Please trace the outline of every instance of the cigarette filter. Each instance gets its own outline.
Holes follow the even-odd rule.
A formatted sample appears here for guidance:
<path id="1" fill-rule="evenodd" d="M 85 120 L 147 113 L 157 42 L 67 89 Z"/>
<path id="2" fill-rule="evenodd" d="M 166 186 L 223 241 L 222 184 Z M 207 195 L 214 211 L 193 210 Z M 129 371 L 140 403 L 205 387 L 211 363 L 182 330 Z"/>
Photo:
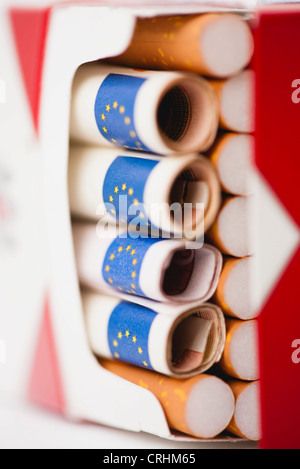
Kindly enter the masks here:
<path id="1" fill-rule="evenodd" d="M 254 229 L 254 201 L 253 196 L 244 197 L 240 196 L 232 196 L 224 199 L 223 204 L 213 224 L 207 234 L 209 241 L 220 249 L 222 253 L 236 257 L 242 257 L 254 254 L 254 246 L 255 242 Z"/>
<path id="2" fill-rule="evenodd" d="M 244 321 L 237 319 L 226 319 L 226 341 L 222 357 L 219 363 L 222 370 L 230 376 L 243 380 L 253 381 L 259 378 L 258 359 L 258 348 L 257 325 L 257 320 L 252 320 Z"/>
<path id="3" fill-rule="evenodd" d="M 119 298 L 84 291 L 82 295 L 87 328 L 87 334 L 92 351 L 100 357 L 124 361 L 149 370 L 154 370 L 169 376 L 188 377 L 205 371 L 218 361 L 223 350 L 225 337 L 225 329 L 223 313 L 218 306 L 196 302 L 190 307 L 184 305 L 179 308 L 171 305 L 163 305 L 150 301 L 143 303 L 123 301 Z"/>
<path id="4" fill-rule="evenodd" d="M 248 134 L 230 133 L 222 133 L 217 139 L 215 143 L 209 152 L 208 155 L 217 172 L 221 185 L 223 191 L 230 194 L 246 196 L 253 194 L 253 186 L 251 177 L 253 169 L 254 153 L 254 137 Z"/>
<path id="5" fill-rule="evenodd" d="M 134 70 L 126 68 L 90 63 L 80 67 L 75 76 L 73 84 L 70 123 L 70 135 L 73 140 L 108 146 L 117 146 L 129 149 L 160 154 L 197 152 L 208 148 L 215 138 L 218 124 L 218 115 L 216 97 L 209 83 L 204 79 L 195 75 L 176 72 Z"/>
<path id="6" fill-rule="evenodd" d="M 254 296 L 254 258 L 250 257 L 246 257 L 241 259 L 225 258 L 221 275 L 214 298 L 216 302 L 222 309 L 225 314 L 229 316 L 238 318 L 242 320 L 249 320 L 257 317 L 259 310 L 255 307 Z"/>
<path id="7" fill-rule="evenodd" d="M 201 74 L 219 77 L 225 77 L 236 73 L 249 64 L 253 51 L 253 39 L 251 31 L 246 21 L 240 16 L 233 14 L 209 14 L 200 15 L 168 16 L 138 19 L 133 37 L 130 45 L 124 53 L 111 59 L 116 63 L 125 65 L 150 69 L 183 70 L 191 71 Z"/>
<path id="8" fill-rule="evenodd" d="M 261 440 L 261 428 L 259 388 L 259 381 L 254 381 L 249 383 L 244 381 L 232 380 L 229 383 L 235 397 L 235 408 L 233 417 L 227 429 L 232 433 L 240 437 L 255 441 Z"/>
<path id="9" fill-rule="evenodd" d="M 139 296 L 165 302 L 170 301 L 174 302 L 205 301 L 215 293 L 221 270 L 222 257 L 219 251 L 212 246 L 190 243 L 188 248 L 183 240 L 155 238 L 131 237 L 129 231 L 120 231 L 117 235 L 114 229 L 100 226 L 97 231 L 95 224 L 89 224 L 73 222 L 73 234 L 75 255 L 79 280 L 83 286 L 102 292 L 107 290 L 112 294 L 128 294 L 132 296 Z"/>
<path id="10" fill-rule="evenodd" d="M 216 94 L 218 103 L 220 127 L 232 131 L 248 133 L 253 132 L 254 128 L 254 72 L 251 70 L 243 70 L 243 71 L 232 77 L 222 80 L 210 80 L 210 83 L 214 89 Z"/>
<path id="11" fill-rule="evenodd" d="M 90 147 L 71 147 L 69 163 L 69 195 L 71 214 L 91 220 L 99 220 L 99 207 L 105 211 L 115 223 L 137 225 L 144 227 L 152 226 L 165 232 L 169 235 L 174 234 L 191 239 L 203 236 L 203 232 L 210 227 L 220 207 L 221 201 L 221 191 L 217 175 L 211 163 L 204 157 L 197 155 L 174 157 L 170 156 L 160 158 L 143 153 L 139 154 L 104 148 Z"/>
<path id="12" fill-rule="evenodd" d="M 229 386 L 223 381 L 217 377 L 204 374 L 185 379 L 178 379 L 169 377 L 147 370 L 123 363 L 106 360 L 101 360 L 100 363 L 102 367 L 126 380 L 143 387 L 153 394 L 159 401 L 165 413 L 170 428 L 200 438 L 213 438 L 222 432 L 227 426 L 232 417 L 234 409 L 234 399 L 233 394 Z"/>

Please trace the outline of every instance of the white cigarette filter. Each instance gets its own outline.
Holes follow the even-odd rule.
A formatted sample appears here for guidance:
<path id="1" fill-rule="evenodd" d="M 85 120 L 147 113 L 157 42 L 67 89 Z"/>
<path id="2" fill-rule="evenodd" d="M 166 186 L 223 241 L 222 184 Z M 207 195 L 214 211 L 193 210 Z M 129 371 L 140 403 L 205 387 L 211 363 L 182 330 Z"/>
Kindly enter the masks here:
<path id="1" fill-rule="evenodd" d="M 110 372 L 136 385 L 143 387 L 153 394 L 158 400 L 165 414 L 169 427 L 173 429 L 198 438 L 213 438 L 225 430 L 232 417 L 234 409 L 234 397 L 229 385 L 218 377 L 205 374 L 199 374 L 196 376 L 184 379 L 180 379 L 166 376 L 155 372 L 143 369 L 129 364 L 111 360 L 101 359 L 100 362 L 101 366 Z"/>
<path id="2" fill-rule="evenodd" d="M 255 234 L 254 230 L 255 224 L 254 205 L 254 196 L 248 196 L 246 197 L 238 196 L 224 198 L 222 206 L 213 224 L 207 233 L 207 237 L 211 243 L 215 245 L 222 253 L 236 257 L 243 257 L 255 254 Z"/>
<path id="3" fill-rule="evenodd" d="M 239 259 L 229 258 L 224 258 L 223 266 L 219 281 L 214 298 L 216 302 L 222 309 L 226 315 L 243 320 L 248 320 L 256 318 L 259 313 L 259 311 L 255 304 L 254 295 L 255 260 L 252 256 Z"/>
<path id="4" fill-rule="evenodd" d="M 73 140 L 107 146 L 117 146 L 129 149 L 160 154 L 196 152 L 208 148 L 216 136 L 218 121 L 217 101 L 214 92 L 206 80 L 196 75 L 178 72 L 132 70 L 127 68 L 109 66 L 97 63 L 90 63 L 81 66 L 74 77 L 70 121 L 70 135 Z"/>
<path id="5" fill-rule="evenodd" d="M 164 302 L 176 302 L 205 301 L 213 295 L 217 286 L 222 266 L 222 257 L 219 251 L 211 245 L 192 243 L 187 246 L 183 240 L 153 238 L 131 237 L 131 233 L 124 230 L 117 233 L 112 227 L 98 226 L 77 222 L 73 222 L 73 231 L 74 249 L 79 281 L 81 285 L 100 292 L 107 291 L 111 294 L 129 295 L 136 297 L 142 297 Z"/>
<path id="6" fill-rule="evenodd" d="M 249 64 L 253 51 L 253 37 L 248 24 L 241 16 L 229 13 L 210 13 L 201 15 L 165 16 L 153 18 L 138 18 L 132 40 L 127 50 L 119 56 L 110 60 L 124 65 L 150 69 L 185 70 L 210 76 L 223 77 L 235 74 Z"/>
<path id="7" fill-rule="evenodd" d="M 254 381 L 249 383 L 237 380 L 233 380 L 228 383 L 230 386 L 235 398 L 235 408 L 233 417 L 227 429 L 232 433 L 240 437 L 255 441 L 261 440 L 261 427 L 260 404 L 260 394 L 259 381 Z"/>
<path id="8" fill-rule="evenodd" d="M 184 305 L 180 307 L 160 304 L 156 302 L 148 301 L 146 305 L 124 301 L 114 297 L 88 292 L 82 292 L 83 308 L 86 320 L 87 334 L 91 349 L 96 356 L 130 363 L 136 366 L 162 373 L 169 376 L 175 376 L 183 378 L 204 372 L 219 360 L 224 346 L 225 334 L 225 329 L 223 313 L 217 306 L 199 302 L 191 307 Z"/>
<path id="9" fill-rule="evenodd" d="M 82 218 L 98 221 L 102 213 L 108 214 L 112 222 L 120 224 L 139 225 L 144 228 L 150 227 L 161 230 L 168 236 L 172 234 L 189 239 L 199 239 L 211 225 L 221 205 L 221 190 L 217 175 L 212 165 L 207 158 L 199 155 L 181 156 L 156 157 L 143 153 L 139 154 L 104 148 L 75 146 L 70 148 L 69 169 L 69 196 L 71 213 Z"/>
<path id="10" fill-rule="evenodd" d="M 258 341 L 257 320 L 252 320 L 244 321 L 237 319 L 232 319 L 226 318 L 226 339 L 223 354 L 219 364 L 221 369 L 230 376 L 243 380 L 253 381 L 259 379 Z"/>
<path id="11" fill-rule="evenodd" d="M 219 115 L 220 127 L 231 131 L 247 133 L 254 131 L 254 107 L 255 103 L 254 86 L 254 72 L 251 70 L 243 70 L 243 71 L 225 80 L 211 80 L 210 83 L 213 87 L 217 96 Z"/>
<path id="12" fill-rule="evenodd" d="M 254 137 L 248 134 L 243 134 L 229 132 L 219 135 L 214 145 L 209 151 L 208 155 L 218 175 L 220 182 L 223 191 L 229 194 L 245 196 L 253 194 L 253 182 L 252 178 L 254 159 Z"/>

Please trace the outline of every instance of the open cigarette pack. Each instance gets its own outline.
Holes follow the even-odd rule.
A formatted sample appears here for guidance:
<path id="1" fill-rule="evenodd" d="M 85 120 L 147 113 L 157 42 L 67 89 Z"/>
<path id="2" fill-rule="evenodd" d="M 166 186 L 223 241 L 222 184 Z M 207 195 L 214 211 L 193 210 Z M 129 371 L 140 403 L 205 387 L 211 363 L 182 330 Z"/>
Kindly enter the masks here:
<path id="1" fill-rule="evenodd" d="M 235 441 L 241 438 L 257 441 L 261 448 L 299 448 L 300 326 L 297 288 L 299 271 L 299 200 L 294 188 L 298 188 L 299 153 L 300 69 L 296 59 L 300 50 L 300 8 L 295 5 L 275 5 L 253 10 L 224 4 L 128 5 L 98 2 L 68 2 L 40 9 L 13 8 L 1 14 L 16 66 L 9 73 L 23 83 L 22 108 L 26 110 L 33 126 L 30 138 L 22 130 L 18 142 L 12 141 L 13 118 L 7 121 L 1 151 L 9 156 L 13 147 L 27 162 L 28 183 L 39 202 L 39 216 L 23 222 L 27 238 L 42 237 L 42 246 L 31 241 L 27 247 L 33 266 L 38 265 L 38 283 L 19 278 L 27 292 L 27 305 L 37 310 L 30 332 L 31 352 L 24 360 L 22 373 L 29 399 L 77 421 L 83 420 L 180 441 Z M 0 168 L 3 182 L 0 194 L 0 219 L 5 229 L 0 243 L 9 251 L 7 235 L 15 228 L 4 203 L 8 196 L 6 171 L 18 173 L 15 165 L 3 156 Z M 21 314 L 12 310 L 12 321 Z M 9 274 L 3 284 L 14 281 Z M 16 101 L 12 113 L 17 113 Z"/>

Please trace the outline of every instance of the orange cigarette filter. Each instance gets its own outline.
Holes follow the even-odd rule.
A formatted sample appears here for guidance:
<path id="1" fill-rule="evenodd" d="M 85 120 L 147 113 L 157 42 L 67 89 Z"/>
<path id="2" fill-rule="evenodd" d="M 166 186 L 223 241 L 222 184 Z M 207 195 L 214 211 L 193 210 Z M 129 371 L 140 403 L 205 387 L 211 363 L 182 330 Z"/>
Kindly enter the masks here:
<path id="1" fill-rule="evenodd" d="M 241 380 L 252 381 L 259 378 L 258 355 L 257 324 L 257 320 L 253 319 L 253 320 L 244 321 L 237 319 L 232 319 L 226 318 L 226 338 L 224 350 L 220 361 L 218 364 L 222 371 L 230 376 Z"/>
<path id="2" fill-rule="evenodd" d="M 234 397 L 229 385 L 218 377 L 205 374 L 201 374 L 191 378 L 183 379 L 172 378 L 148 370 L 140 369 L 135 366 L 109 360 L 101 360 L 99 362 L 105 369 L 139 386 L 143 387 L 153 393 L 160 403 L 164 411 L 168 424 L 172 429 L 200 438 L 212 438 L 218 435 L 228 426 L 234 411 Z"/>
<path id="3" fill-rule="evenodd" d="M 250 133 L 254 131 L 254 102 L 255 98 L 254 91 L 254 70 L 246 69 L 237 74 L 232 77 L 221 80 L 208 80 L 215 92 L 218 101 L 219 121 L 220 128 L 236 132 Z"/>
<path id="4" fill-rule="evenodd" d="M 207 232 L 207 238 L 211 244 L 215 245 L 223 254 L 239 258 L 252 255 L 254 254 L 255 238 L 253 235 L 254 223 L 254 200 L 253 196 L 225 196 L 220 210 L 216 218 L 211 227 Z"/>
<path id="5" fill-rule="evenodd" d="M 223 257 L 223 267 L 218 285 L 214 296 L 214 300 L 221 308 L 226 315 L 243 320 L 247 320 L 254 319 L 258 314 L 258 309 L 255 304 L 254 297 L 254 258 L 250 257 L 246 257 L 239 259 L 228 257 Z"/>
<path id="6" fill-rule="evenodd" d="M 239 437 L 255 441 L 261 440 L 261 429 L 259 381 L 248 382 L 236 380 L 233 380 L 228 382 L 235 397 L 235 408 L 233 417 L 227 429 L 230 432 Z"/>
<path id="7" fill-rule="evenodd" d="M 114 63 L 129 66 L 148 69 L 179 70 L 188 71 L 215 77 L 226 77 L 234 74 L 245 67 L 249 62 L 253 53 L 253 37 L 248 24 L 241 16 L 229 13 L 208 13 L 200 15 L 166 16 L 151 18 L 142 18 L 137 20 L 135 31 L 131 43 L 126 51 L 119 56 L 113 58 Z"/>
<path id="8" fill-rule="evenodd" d="M 228 194 L 245 196 L 253 194 L 253 183 L 252 176 L 254 168 L 254 137 L 248 134 L 229 132 L 222 132 L 217 137 L 214 144 L 207 153 L 207 154 L 217 173 L 223 191 Z"/>

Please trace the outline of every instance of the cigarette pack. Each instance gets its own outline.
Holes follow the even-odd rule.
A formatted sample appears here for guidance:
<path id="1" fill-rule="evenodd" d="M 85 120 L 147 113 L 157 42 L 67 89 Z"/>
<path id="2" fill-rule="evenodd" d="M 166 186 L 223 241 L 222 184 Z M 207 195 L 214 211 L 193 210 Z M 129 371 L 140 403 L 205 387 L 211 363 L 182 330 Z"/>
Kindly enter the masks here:
<path id="1" fill-rule="evenodd" d="M 233 113 L 224 96 L 236 79 L 240 95 L 248 95 L 247 84 L 231 63 L 229 86 L 220 79 L 216 92 L 220 126 L 232 133 L 237 127 L 227 122 L 239 121 L 243 133 L 249 132 L 245 142 L 237 143 L 229 157 L 222 145 L 211 148 L 217 134 L 213 117 L 202 140 L 202 150 L 220 175 L 223 193 L 233 185 L 231 196 L 225 195 L 223 210 L 229 218 L 246 217 L 248 208 L 243 206 L 249 180 L 254 201 L 249 220 L 227 240 L 227 232 L 218 218 L 206 234 L 216 239 L 225 260 L 227 256 L 248 257 L 252 250 L 254 275 L 250 313 L 243 310 L 243 285 L 232 292 L 231 277 L 240 280 L 240 274 L 233 275 L 238 268 L 246 276 L 243 262 L 229 259 L 228 270 L 217 290 L 214 309 L 224 308 L 236 320 L 257 318 L 259 377 L 254 389 L 260 396 L 261 435 L 258 443 L 261 448 L 300 448 L 300 408 L 299 404 L 300 370 L 300 327 L 298 299 L 299 253 L 299 201 L 296 191 L 299 175 L 299 146 L 300 72 L 297 60 L 300 48 L 300 8 L 296 5 L 273 5 L 256 9 L 204 6 L 199 3 L 134 6 L 99 2 L 69 2 L 42 8 L 12 8 L 1 11 L 1 38 L 8 46 L 0 58 L 1 153 L 0 158 L 0 246 L 2 259 L 0 267 L 1 294 L 0 361 L 3 373 L 0 377 L 0 388 L 27 396 L 33 401 L 76 421 L 85 420 L 137 432 L 142 431 L 168 439 L 189 440 L 196 438 L 174 431 L 169 424 L 162 403 L 154 392 L 123 378 L 121 372 L 112 373 L 109 365 L 101 364 L 91 350 L 86 330 L 75 256 L 71 221 L 68 176 L 72 121 L 72 94 L 78 68 L 91 62 L 105 61 L 105 70 L 115 61 L 119 67 L 124 53 L 130 50 L 135 29 L 140 20 L 154 24 L 157 18 L 197 16 L 208 12 L 241 15 L 251 26 L 254 39 L 254 51 L 250 65 L 255 84 L 254 129 Z M 236 158 L 240 145 L 252 145 L 255 153 L 254 167 L 242 160 L 235 179 L 221 165 L 221 158 Z M 163 50 L 156 46 L 155 65 L 160 59 L 164 69 L 175 76 L 177 68 L 189 69 L 194 51 L 188 51 L 184 65 L 175 64 L 172 71 L 172 53 L 168 51 L 169 63 L 162 55 Z M 242 411 L 253 397 L 254 387 L 244 383 L 243 388 L 236 391 Z M 203 65 L 206 51 L 203 45 L 202 58 L 197 73 L 206 74 L 219 67 L 216 59 Z M 148 151 L 152 143 L 163 153 L 165 142 L 156 142 L 154 131 L 144 148 L 134 147 L 133 151 Z M 152 51 L 147 49 L 142 59 L 145 69 Z M 230 442 L 236 438 L 224 433 L 216 437 Z M 173 33 L 169 28 L 165 33 L 166 47 Z M 9 337 L 13 335 L 19 346 L 13 350 Z M 234 238 L 241 232 L 245 243 L 240 245 Z M 239 415 L 235 415 L 230 428 L 238 426 Z M 226 296 L 228 290 L 234 298 L 232 306 Z M 247 432 L 239 430 L 235 434 L 243 438 Z M 82 200 L 83 211 L 88 201 Z M 104 157 L 101 167 L 108 164 Z M 239 317 L 235 308 L 242 311 Z"/>

